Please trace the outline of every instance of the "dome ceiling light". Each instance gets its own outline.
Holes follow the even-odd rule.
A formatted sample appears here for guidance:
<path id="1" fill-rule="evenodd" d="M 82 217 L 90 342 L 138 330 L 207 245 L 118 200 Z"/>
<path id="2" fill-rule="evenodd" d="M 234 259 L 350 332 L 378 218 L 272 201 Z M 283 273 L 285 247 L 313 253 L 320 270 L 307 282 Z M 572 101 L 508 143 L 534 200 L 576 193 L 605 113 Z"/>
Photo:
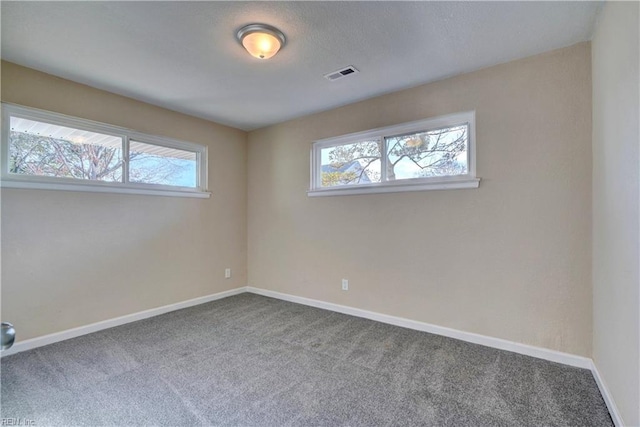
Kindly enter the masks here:
<path id="1" fill-rule="evenodd" d="M 276 28 L 265 24 L 251 24 L 241 28 L 237 33 L 237 39 L 250 54 L 255 57 L 261 59 L 268 59 L 272 57 L 285 45 L 286 39 L 283 33 Z"/>

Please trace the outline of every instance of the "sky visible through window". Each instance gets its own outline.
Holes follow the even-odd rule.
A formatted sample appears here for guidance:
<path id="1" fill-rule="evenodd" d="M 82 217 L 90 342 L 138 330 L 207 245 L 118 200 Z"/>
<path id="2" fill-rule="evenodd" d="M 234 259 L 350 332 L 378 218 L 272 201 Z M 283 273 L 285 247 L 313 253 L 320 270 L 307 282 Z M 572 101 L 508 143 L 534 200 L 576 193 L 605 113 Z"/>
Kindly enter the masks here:
<path id="1" fill-rule="evenodd" d="M 396 136 L 385 137 L 386 154 L 384 159 L 388 165 L 387 176 L 388 181 L 407 179 L 463 175 L 468 173 L 468 124 Z M 380 174 L 383 163 L 378 140 L 372 140 L 327 147 L 320 150 L 323 182 L 322 186 L 361 184 L 380 182 Z"/>
<path id="2" fill-rule="evenodd" d="M 9 170 L 12 174 L 111 182 L 123 182 L 123 174 L 122 138 L 115 136 L 80 130 L 67 127 L 12 117 L 9 145 Z M 189 151 L 134 141 L 130 141 L 129 181 L 133 183 L 145 183 L 193 188 L 197 188 L 197 153 Z"/>
<path id="3" fill-rule="evenodd" d="M 2 136 L 7 156 L 2 163 L 2 176 L 6 182 L 26 188 L 34 188 L 98 192 L 120 192 L 132 194 L 160 194 L 172 196 L 207 198 L 207 148 L 203 145 L 140 132 L 111 125 L 46 111 L 11 105 L 3 105 L 3 119 L 8 125 Z"/>
<path id="4" fill-rule="evenodd" d="M 196 159 L 192 160 L 171 158 L 143 154 L 130 162 L 130 175 L 132 175 L 137 171 L 156 171 L 168 167 L 172 170 L 170 176 L 164 177 L 157 180 L 154 184 L 168 185 L 193 188 L 197 187 L 197 164 Z M 142 179 L 136 179 L 130 176 L 130 182 L 147 182 Z"/>

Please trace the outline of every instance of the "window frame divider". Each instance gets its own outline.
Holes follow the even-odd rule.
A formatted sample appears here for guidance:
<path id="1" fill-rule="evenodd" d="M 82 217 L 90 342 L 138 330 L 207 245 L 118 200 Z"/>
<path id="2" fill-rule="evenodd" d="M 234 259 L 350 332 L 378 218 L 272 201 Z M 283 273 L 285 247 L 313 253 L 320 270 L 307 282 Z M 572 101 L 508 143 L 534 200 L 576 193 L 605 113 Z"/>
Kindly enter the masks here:
<path id="1" fill-rule="evenodd" d="M 381 146 L 381 154 L 380 152 L 381 160 L 380 159 L 381 166 L 381 183 L 386 183 L 388 179 L 388 156 L 386 155 L 387 149 L 387 142 L 385 136 L 382 135 L 378 137 L 379 143 L 380 148 Z"/>
<path id="2" fill-rule="evenodd" d="M 0 149 L 0 187 L 5 188 L 36 189 L 135 194 L 207 198 L 212 194 L 207 189 L 208 177 L 208 146 L 166 137 L 147 134 L 126 128 L 68 115 L 6 102 L 1 102 L 2 127 Z M 115 182 L 35 175 L 10 174 L 9 169 L 9 148 L 10 120 L 12 116 L 40 122 L 118 137 L 122 139 L 122 181 Z M 158 184 L 132 183 L 129 179 L 129 151 L 131 139 L 147 144 L 193 152 L 196 154 L 196 187 L 186 187 Z"/>
<path id="3" fill-rule="evenodd" d="M 125 135 L 123 139 L 123 177 L 122 181 L 124 185 L 129 185 L 129 136 Z"/>
<path id="4" fill-rule="evenodd" d="M 311 172 L 310 187 L 307 193 L 309 197 L 320 196 L 415 191 L 469 188 L 478 188 L 480 180 L 476 175 L 476 149 L 475 110 L 470 110 L 394 125 L 317 140 L 312 143 L 311 152 Z M 407 178 L 395 181 L 388 181 L 387 169 L 389 160 L 387 155 L 388 145 L 387 138 L 463 125 L 467 125 L 467 173 L 462 175 L 453 175 L 437 177 Z M 322 161 L 321 156 L 322 149 L 361 142 L 376 139 L 381 140 L 381 178 L 379 182 L 328 187 L 322 187 Z"/>

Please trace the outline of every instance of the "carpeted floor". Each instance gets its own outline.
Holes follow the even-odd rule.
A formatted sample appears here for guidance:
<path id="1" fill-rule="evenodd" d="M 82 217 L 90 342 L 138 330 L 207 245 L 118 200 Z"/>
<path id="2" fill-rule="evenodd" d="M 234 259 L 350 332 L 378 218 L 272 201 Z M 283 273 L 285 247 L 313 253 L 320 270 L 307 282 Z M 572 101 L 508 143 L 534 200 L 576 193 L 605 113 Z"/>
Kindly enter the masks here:
<path id="1" fill-rule="evenodd" d="M 36 425 L 124 425 L 339 426 L 401 426 L 422 425 L 445 426 L 519 425 L 540 426 L 606 426 L 613 425 L 591 372 L 529 357 L 327 311 L 250 294 L 243 294 L 2 358 L 1 367 L 1 417 L 33 420 Z"/>

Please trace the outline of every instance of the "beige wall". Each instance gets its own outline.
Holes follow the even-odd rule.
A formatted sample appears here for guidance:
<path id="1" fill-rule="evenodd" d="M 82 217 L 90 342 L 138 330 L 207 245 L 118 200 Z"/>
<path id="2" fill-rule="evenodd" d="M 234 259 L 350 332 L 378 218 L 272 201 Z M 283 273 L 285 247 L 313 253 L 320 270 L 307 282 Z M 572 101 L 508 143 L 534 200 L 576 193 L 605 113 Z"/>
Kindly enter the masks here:
<path id="1" fill-rule="evenodd" d="M 209 188 L 213 194 L 210 199 L 200 199 L 76 192 L 3 189 L 1 197 L 2 257 L 2 320 L 14 322 L 20 339 L 26 339 L 246 285 L 246 133 L 241 131 L 166 110 L 2 61 L 1 100 L 125 127 L 144 132 L 204 144 L 209 147 Z M 233 279 L 224 280 L 224 267 L 233 268 Z"/>
<path id="2" fill-rule="evenodd" d="M 249 285 L 384 313 L 590 357 L 591 351 L 591 63 L 589 42 L 380 97 L 249 133 L 248 175 L 249 209 Z M 482 181 L 479 189 L 308 198 L 309 154 L 313 140 L 455 112 L 476 110 L 477 134 L 477 169 Z M 350 291 L 340 291 L 340 278 L 350 279 Z"/>
<path id="3" fill-rule="evenodd" d="M 640 148 L 639 25 L 639 3 L 608 2 L 601 13 L 593 41 L 593 202 L 593 306 L 594 326 L 593 359 L 614 399 L 625 424 L 631 426 L 640 426 L 640 231 L 639 227 L 640 215 Z"/>
<path id="4" fill-rule="evenodd" d="M 248 159 L 245 133 L 2 62 L 2 100 L 210 145 L 210 200 L 8 189 L 2 190 L 2 319 L 13 321 L 24 339 L 248 284 L 586 356 L 591 356 L 591 102 L 590 43 L 583 44 L 403 91 L 249 133 Z M 478 151 L 477 170 L 483 180 L 479 189 L 314 198 L 308 198 L 310 146 L 317 139 L 471 109 L 476 109 Z M 235 269 L 232 280 L 222 279 L 225 266 Z M 340 291 L 340 278 L 350 279 L 350 291 Z"/>

